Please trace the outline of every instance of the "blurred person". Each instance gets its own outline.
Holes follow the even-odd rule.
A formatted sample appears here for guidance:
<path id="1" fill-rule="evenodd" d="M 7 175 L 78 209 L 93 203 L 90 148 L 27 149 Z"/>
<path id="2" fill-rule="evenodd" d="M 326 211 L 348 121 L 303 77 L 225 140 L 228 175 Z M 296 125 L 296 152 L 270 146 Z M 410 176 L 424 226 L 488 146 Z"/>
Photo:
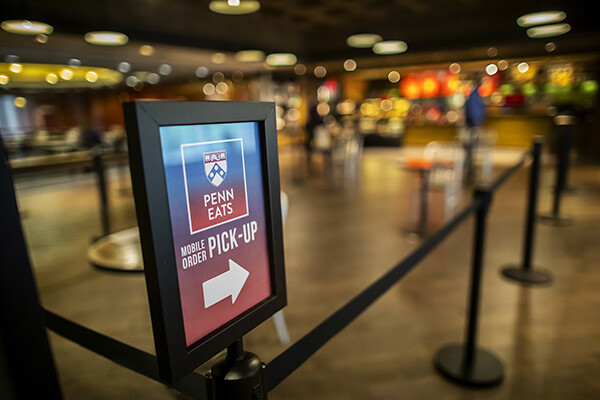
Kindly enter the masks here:
<path id="1" fill-rule="evenodd" d="M 465 102 L 464 109 L 465 119 L 467 131 L 467 135 L 466 139 L 463 143 L 465 150 L 465 163 L 464 167 L 465 179 L 468 184 L 474 183 L 474 168 L 473 164 L 474 152 L 477 147 L 478 136 L 480 128 L 484 124 L 486 113 L 486 108 L 479 91 L 482 81 L 482 74 L 478 72 L 473 75 L 473 88 L 469 96 Z"/>
<path id="2" fill-rule="evenodd" d="M 309 169 L 312 161 L 313 142 L 315 135 L 315 129 L 320 125 L 322 125 L 322 120 L 317 110 L 317 101 L 312 101 L 309 108 L 308 119 L 306 125 L 306 136 L 304 144 L 305 148 L 307 162 Z"/>

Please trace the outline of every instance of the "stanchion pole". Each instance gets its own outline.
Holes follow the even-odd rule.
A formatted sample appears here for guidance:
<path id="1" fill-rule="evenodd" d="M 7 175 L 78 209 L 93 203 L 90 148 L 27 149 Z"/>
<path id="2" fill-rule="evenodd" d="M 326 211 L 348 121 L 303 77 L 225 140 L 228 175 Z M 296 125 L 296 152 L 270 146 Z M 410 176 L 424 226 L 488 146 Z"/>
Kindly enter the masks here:
<path id="1" fill-rule="evenodd" d="M 552 280 L 552 275 L 547 271 L 532 268 L 533 251 L 535 235 L 535 218 L 537 210 L 541 157 L 541 153 L 544 142 L 543 137 L 535 137 L 532 152 L 532 161 L 530 173 L 528 203 L 526 218 L 525 235 L 522 264 L 520 266 L 510 265 L 503 268 L 501 272 L 506 278 L 523 283 L 532 284 L 549 284 Z"/>
<path id="2" fill-rule="evenodd" d="M 559 134 L 557 157 L 556 180 L 554 188 L 553 204 L 552 211 L 548 213 L 540 215 L 540 222 L 549 225 L 562 227 L 571 226 L 573 222 L 572 218 L 560 215 L 560 203 L 563 192 L 565 188 L 569 156 L 570 152 L 572 121 L 572 117 L 565 115 L 558 115 L 555 119 Z"/>
<path id="3" fill-rule="evenodd" d="M 243 343 L 241 337 L 227 348 L 227 355 L 215 363 L 211 369 L 211 380 L 213 384 L 213 400 L 267 400 L 267 391 L 263 378 L 264 365 L 258 357 L 254 354 L 243 350 Z"/>
<path id="4" fill-rule="evenodd" d="M 93 157 L 94 170 L 96 174 L 97 178 L 97 183 L 99 192 L 100 204 L 100 212 L 102 228 L 102 237 L 109 235 L 111 233 L 110 226 L 109 214 L 108 209 L 108 200 L 107 189 L 104 166 L 103 165 L 101 155 L 100 153 L 95 153 Z"/>
<path id="5" fill-rule="evenodd" d="M 485 241 L 486 221 L 492 198 L 492 192 L 486 188 L 476 189 L 475 197 L 481 201 L 480 206 L 477 212 L 475 231 L 473 261 L 469 307 L 465 343 L 446 346 L 439 350 L 434 361 L 435 366 L 440 373 L 458 383 L 469 386 L 493 386 L 498 384 L 502 381 L 504 374 L 504 369 L 502 364 L 495 355 L 476 346 L 478 318 L 482 269 Z"/>

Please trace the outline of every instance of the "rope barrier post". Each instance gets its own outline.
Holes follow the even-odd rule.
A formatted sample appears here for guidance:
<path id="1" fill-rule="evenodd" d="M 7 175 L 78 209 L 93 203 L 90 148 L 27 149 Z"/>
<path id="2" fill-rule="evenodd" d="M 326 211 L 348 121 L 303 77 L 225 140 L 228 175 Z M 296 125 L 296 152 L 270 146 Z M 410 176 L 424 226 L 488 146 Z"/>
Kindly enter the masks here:
<path id="1" fill-rule="evenodd" d="M 556 172 L 556 180 L 554 188 L 553 206 L 551 212 L 540 215 L 540 222 L 552 226 L 565 227 L 573 225 L 573 219 L 560 214 L 560 202 L 565 189 L 571 142 L 571 133 L 573 125 L 572 116 L 562 115 L 555 116 L 555 122 L 558 127 L 559 137 L 559 145 L 557 157 Z"/>
<path id="2" fill-rule="evenodd" d="M 535 137 L 532 152 L 532 161 L 530 173 L 528 203 L 526 218 L 525 237 L 523 249 L 523 257 L 521 266 L 510 265 L 503 268 L 501 272 L 506 278 L 523 283 L 536 285 L 547 284 L 552 281 L 552 275 L 547 271 L 532 268 L 533 251 L 535 234 L 535 218 L 538 200 L 539 182 L 541 158 L 541 152 L 544 142 L 543 137 Z"/>
<path id="3" fill-rule="evenodd" d="M 255 354 L 244 351 L 241 337 L 227 348 L 227 355 L 223 357 L 212 366 L 211 371 L 211 375 L 213 386 L 214 400 L 266 400 L 268 392 L 264 383 L 263 372 L 265 366 Z"/>
<path id="4" fill-rule="evenodd" d="M 110 226 L 109 214 L 108 209 L 108 202 L 107 187 L 104 167 L 102 161 L 102 155 L 98 152 L 93 155 L 93 165 L 97 178 L 97 183 L 99 191 L 100 203 L 100 209 L 102 229 L 102 237 L 109 235 L 111 233 Z"/>
<path id="5" fill-rule="evenodd" d="M 458 383 L 468 386 L 493 386 L 498 384 L 503 380 L 504 369 L 502 364 L 495 355 L 485 350 L 476 347 L 478 314 L 480 297 L 481 279 L 485 240 L 485 235 L 487 216 L 492 201 L 492 191 L 488 188 L 478 188 L 475 192 L 475 197 L 481 201 L 477 211 L 475 231 L 472 275 L 466 337 L 466 342 L 462 344 L 447 345 L 438 351 L 434 363 L 437 370 L 446 377 Z"/>

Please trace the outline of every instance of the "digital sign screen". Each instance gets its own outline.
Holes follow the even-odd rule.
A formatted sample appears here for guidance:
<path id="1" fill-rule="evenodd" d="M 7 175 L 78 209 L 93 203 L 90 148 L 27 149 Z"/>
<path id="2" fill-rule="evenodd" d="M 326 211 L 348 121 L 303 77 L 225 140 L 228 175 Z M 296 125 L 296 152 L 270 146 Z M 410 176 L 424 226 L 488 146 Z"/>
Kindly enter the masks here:
<path id="1" fill-rule="evenodd" d="M 186 345 L 190 347 L 209 334 L 272 295 L 265 211 L 264 187 L 258 122 L 241 122 L 171 126 L 160 126 L 160 140 L 165 177 L 176 267 Z"/>

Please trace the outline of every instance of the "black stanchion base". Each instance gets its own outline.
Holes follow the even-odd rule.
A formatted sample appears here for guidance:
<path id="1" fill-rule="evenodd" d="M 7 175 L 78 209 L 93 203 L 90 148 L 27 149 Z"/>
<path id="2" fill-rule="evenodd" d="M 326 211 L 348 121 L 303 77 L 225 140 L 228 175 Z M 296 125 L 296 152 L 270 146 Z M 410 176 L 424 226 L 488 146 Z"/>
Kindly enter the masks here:
<path id="1" fill-rule="evenodd" d="M 560 227 L 568 227 L 573 225 L 574 223 L 573 219 L 569 217 L 556 215 L 552 213 L 547 214 L 543 214 L 539 215 L 540 222 L 546 225 Z"/>
<path id="2" fill-rule="evenodd" d="M 521 267 L 512 265 L 514 266 L 507 266 L 502 269 L 501 272 L 503 276 L 511 280 L 517 281 L 523 283 L 534 285 L 546 285 L 551 283 L 553 279 L 551 273 L 545 270 L 531 269 L 525 269 Z"/>
<path id="3" fill-rule="evenodd" d="M 475 353 L 474 362 L 471 368 L 463 368 L 464 345 L 450 345 L 444 347 L 438 351 L 434 363 L 437 370 L 446 377 L 456 382 L 467 386 L 478 387 L 486 387 L 498 385 L 502 380 L 504 376 L 504 368 L 501 362 L 492 354 L 486 350 L 476 349 Z"/>

